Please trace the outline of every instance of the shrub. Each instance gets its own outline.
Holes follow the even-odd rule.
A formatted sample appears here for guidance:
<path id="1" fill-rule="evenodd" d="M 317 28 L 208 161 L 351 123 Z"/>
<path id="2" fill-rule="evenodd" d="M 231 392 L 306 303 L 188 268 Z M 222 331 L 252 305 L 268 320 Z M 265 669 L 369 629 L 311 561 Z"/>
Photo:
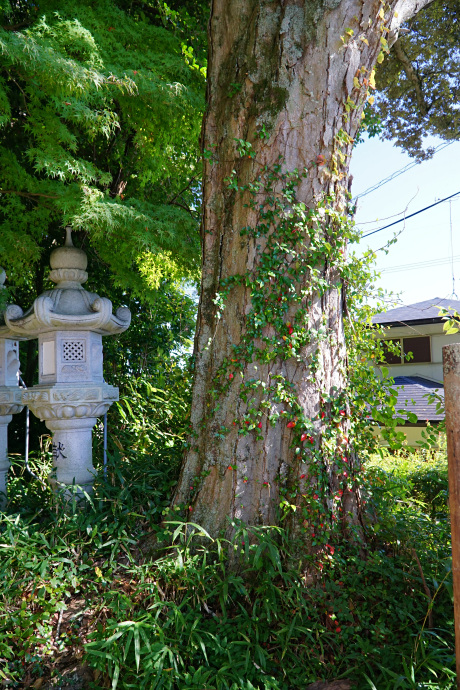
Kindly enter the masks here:
<path id="1" fill-rule="evenodd" d="M 211 540 L 199 526 L 174 521 L 174 512 L 166 512 L 175 472 L 160 454 L 133 453 L 131 457 L 111 456 L 107 482 L 100 473 L 86 511 L 65 506 L 50 493 L 47 502 L 31 511 L 26 491 L 17 496 L 16 513 L 0 517 L 3 547 L 0 571 L 3 586 L 0 613 L 0 674 L 13 688 L 45 678 L 56 684 L 67 660 L 86 660 L 94 672 L 92 688 L 198 690 L 300 689 L 317 679 L 349 677 L 358 690 L 429 689 L 455 688 L 449 532 L 440 492 L 434 493 L 416 482 L 424 467 L 442 472 L 442 458 L 427 462 L 416 455 L 388 455 L 369 464 L 367 490 L 374 520 L 365 523 L 367 544 L 360 549 L 344 541 L 333 545 L 321 573 L 311 561 L 301 564 L 291 556 L 300 550 L 287 532 L 277 528 L 248 528 L 238 524 L 233 541 Z M 155 532 L 159 557 L 150 560 L 138 549 L 143 537 Z M 430 496 L 440 505 L 433 514 Z M 164 513 L 170 521 L 159 526 Z"/>

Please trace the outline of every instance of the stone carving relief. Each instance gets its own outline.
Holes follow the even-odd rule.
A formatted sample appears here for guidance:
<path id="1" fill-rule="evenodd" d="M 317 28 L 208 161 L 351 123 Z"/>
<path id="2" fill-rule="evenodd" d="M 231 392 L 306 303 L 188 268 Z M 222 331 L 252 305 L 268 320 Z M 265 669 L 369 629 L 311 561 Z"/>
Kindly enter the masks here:
<path id="1" fill-rule="evenodd" d="M 86 372 L 87 368 L 86 366 L 82 365 L 63 365 L 61 369 L 62 373 L 82 373 Z"/>
<path id="2" fill-rule="evenodd" d="M 62 390 L 53 390 L 53 400 L 60 401 L 74 401 L 78 400 L 91 401 L 100 400 L 102 395 L 101 389 L 92 389 L 76 388 L 78 389 Z"/>
<path id="3" fill-rule="evenodd" d="M 11 415 L 21 412 L 23 408 L 23 405 L 19 404 L 12 403 L 10 404 L 6 404 L 0 403 L 0 416 L 4 416 Z"/>
<path id="4" fill-rule="evenodd" d="M 18 387 L 0 387 L 0 416 L 5 416 L 15 414 L 21 412 L 23 408 L 23 405 L 21 397 L 21 389 Z"/>
<path id="5" fill-rule="evenodd" d="M 31 389 L 22 391 L 22 402 L 30 406 L 31 403 L 38 402 L 49 402 L 49 391 L 39 391 Z"/>
<path id="6" fill-rule="evenodd" d="M 112 401 L 102 402 L 98 401 L 93 403 L 89 402 L 85 404 L 76 401 L 72 403 L 67 402 L 63 403 L 44 404 L 39 402 L 29 403 L 30 410 L 40 419 L 45 421 L 53 419 L 91 418 L 98 417 L 105 414 L 111 405 Z"/>
<path id="7" fill-rule="evenodd" d="M 113 402 L 118 399 L 118 389 L 105 383 L 100 386 L 55 386 L 42 391 L 36 389 L 22 392 L 22 401 L 26 401 L 34 415 L 43 420 L 80 418 L 89 417 L 93 418 L 104 414 Z"/>

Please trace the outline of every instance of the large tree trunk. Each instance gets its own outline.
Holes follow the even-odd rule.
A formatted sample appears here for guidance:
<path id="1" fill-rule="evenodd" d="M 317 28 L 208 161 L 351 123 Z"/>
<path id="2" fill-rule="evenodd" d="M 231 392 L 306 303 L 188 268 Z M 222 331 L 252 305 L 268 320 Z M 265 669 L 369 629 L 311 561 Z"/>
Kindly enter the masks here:
<path id="1" fill-rule="evenodd" d="M 341 281 L 346 242 L 347 177 L 353 138 L 358 128 L 376 60 L 383 47 L 395 40 L 399 24 L 424 6 L 428 1 L 330 0 L 212 0 L 209 34 L 208 105 L 203 127 L 205 163 L 203 215 L 203 277 L 195 346 L 195 375 L 189 444 L 173 503 L 185 506 L 191 519 L 213 534 L 231 531 L 229 519 L 239 519 L 250 525 L 277 525 L 282 517 L 311 543 L 315 528 L 359 523 L 359 491 L 354 477 L 359 465 L 348 434 L 350 409 L 344 392 L 347 373 L 342 316 L 344 297 Z M 281 173 L 301 172 L 291 199 L 283 193 L 289 182 Z M 295 207 L 291 220 L 287 216 L 295 201 L 306 205 L 306 218 L 302 220 L 302 207 Z M 260 182 L 255 192 L 246 186 Z"/>

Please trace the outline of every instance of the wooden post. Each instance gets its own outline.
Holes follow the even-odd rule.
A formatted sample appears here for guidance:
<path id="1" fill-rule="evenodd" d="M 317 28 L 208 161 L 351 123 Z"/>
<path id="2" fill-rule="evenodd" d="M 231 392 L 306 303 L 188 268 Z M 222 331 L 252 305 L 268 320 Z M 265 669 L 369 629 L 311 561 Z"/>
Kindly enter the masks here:
<path id="1" fill-rule="evenodd" d="M 460 690 L 460 343 L 443 346 L 443 358 L 446 428 L 448 460 L 449 490 L 449 499 L 451 523 L 452 547 L 452 560 L 454 603 L 455 637 L 457 684 L 457 690 Z"/>

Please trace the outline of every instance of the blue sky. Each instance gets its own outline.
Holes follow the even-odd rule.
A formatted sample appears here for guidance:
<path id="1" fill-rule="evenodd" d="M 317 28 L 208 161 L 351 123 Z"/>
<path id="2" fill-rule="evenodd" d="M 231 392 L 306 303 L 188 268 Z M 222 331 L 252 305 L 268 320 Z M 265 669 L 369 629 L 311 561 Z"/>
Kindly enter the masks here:
<path id="1" fill-rule="evenodd" d="M 452 267 L 450 261 L 451 254 L 459 258 L 454 264 L 457 294 L 460 299 L 460 195 L 450 202 L 443 203 L 415 217 L 361 241 L 359 248 L 379 249 L 397 232 L 402 231 L 396 244 L 391 246 L 387 255 L 382 251 L 378 252 L 377 267 L 382 273 L 378 284 L 387 290 L 400 293 L 400 303 L 409 304 L 435 297 L 448 298 L 452 296 Z M 364 234 L 399 219 L 406 208 L 406 216 L 460 190 L 460 142 L 456 142 L 435 153 L 433 158 L 418 165 L 359 200 L 355 219 Z M 352 193 L 354 197 L 413 161 L 408 155 L 388 141 L 383 142 L 375 138 L 358 145 L 354 151 L 351 163 L 353 178 Z M 447 263 L 416 266 L 413 264 L 443 260 Z M 441 140 L 430 138 L 427 142 L 434 146 L 441 144 Z M 450 206 L 452 215 L 452 253 L 450 233 Z"/>

